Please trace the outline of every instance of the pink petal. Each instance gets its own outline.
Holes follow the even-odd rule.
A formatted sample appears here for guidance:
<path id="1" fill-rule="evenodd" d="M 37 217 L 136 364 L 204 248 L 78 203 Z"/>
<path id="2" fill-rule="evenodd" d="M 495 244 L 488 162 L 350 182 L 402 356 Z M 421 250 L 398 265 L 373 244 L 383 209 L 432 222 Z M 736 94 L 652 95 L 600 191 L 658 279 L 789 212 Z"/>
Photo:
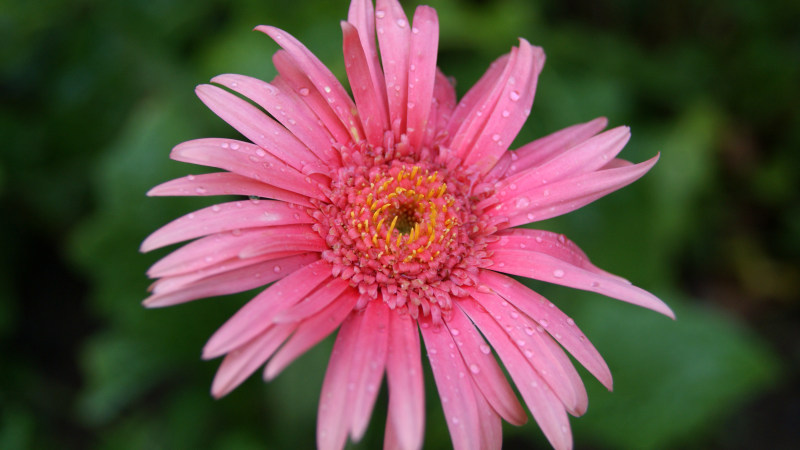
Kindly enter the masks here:
<path id="1" fill-rule="evenodd" d="M 513 165 L 506 173 L 506 177 L 538 165 L 570 149 L 595 135 L 604 129 L 608 122 L 604 116 L 588 122 L 574 125 L 533 141 L 512 152 L 516 157 Z"/>
<path id="2" fill-rule="evenodd" d="M 422 323 L 420 327 L 441 401 L 454 449 L 459 450 L 473 449 L 478 450 L 482 448 L 480 418 L 472 378 L 464 375 L 470 370 L 465 367 L 463 360 L 457 356 L 454 342 L 450 333 L 444 326 Z"/>
<path id="3" fill-rule="evenodd" d="M 290 191 L 310 197 L 314 197 L 322 200 L 326 199 L 319 187 L 310 177 L 304 175 L 287 164 L 254 144 L 227 139 L 208 138 L 188 141 L 178 145 L 172 151 L 170 157 L 175 160 L 195 164 L 219 168 Z"/>
<path id="4" fill-rule="evenodd" d="M 315 233 L 310 225 L 302 224 L 248 229 L 214 234 L 189 243 L 172 252 L 154 264 L 147 272 L 151 278 L 162 277 L 170 277 L 210 269 L 222 263 L 230 263 L 232 259 L 239 259 L 240 252 L 255 243 L 270 242 L 275 244 L 273 258 L 283 253 L 292 254 L 309 251 L 320 251 L 318 245 L 308 239 L 292 240 L 277 240 L 276 238 L 285 236 L 314 238 Z"/>
<path id="5" fill-rule="evenodd" d="M 382 111 L 388 112 L 387 95 L 383 73 L 381 69 L 376 42 L 375 23 L 375 16 L 372 0 L 355 0 L 351 2 L 348 14 L 348 20 L 358 31 L 362 47 L 366 56 L 372 83 L 378 93 L 378 99 L 380 103 Z"/>
<path id="6" fill-rule="evenodd" d="M 326 129 L 332 135 L 335 142 L 344 143 L 350 142 L 352 138 L 345 126 L 322 95 L 317 89 L 314 84 L 302 70 L 291 56 L 284 50 L 279 50 L 273 56 L 273 63 L 280 75 L 273 83 L 280 84 L 279 79 L 286 83 L 319 119 Z"/>
<path id="7" fill-rule="evenodd" d="M 322 387 L 318 411 L 317 430 L 317 449 L 322 450 L 339 450 L 343 448 L 346 440 L 351 415 L 347 413 L 347 405 L 349 373 L 351 362 L 359 350 L 359 332 L 360 324 L 363 318 L 363 313 L 353 311 L 342 323 L 332 350 Z"/>
<path id="8" fill-rule="evenodd" d="M 447 131 L 448 139 L 445 143 L 448 147 L 452 148 L 452 142 L 458 131 L 463 125 L 466 120 L 476 115 L 477 110 L 480 106 L 483 99 L 495 86 L 510 62 L 510 54 L 506 54 L 493 61 L 487 70 L 477 83 L 471 87 L 458 104 L 453 113 L 447 126 Z"/>
<path id="9" fill-rule="evenodd" d="M 250 200 L 218 204 L 188 214 L 172 221 L 151 234 L 141 243 L 140 251 L 147 252 L 164 246 L 210 234 L 241 229 L 281 225 L 289 225 L 311 223 L 312 219 L 304 210 L 284 202 L 268 200 Z"/>
<path id="10" fill-rule="evenodd" d="M 515 191 L 524 192 L 578 175 L 597 171 L 603 167 L 619 153 L 628 141 L 630 137 L 629 127 L 618 127 L 595 136 L 583 142 L 539 165 L 506 178 L 496 184 L 496 197 L 515 196 Z"/>
<path id="11" fill-rule="evenodd" d="M 197 280 L 177 287 L 171 290 L 153 295 L 144 301 L 144 305 L 148 307 L 164 307 L 202 298 L 212 297 L 246 291 L 272 282 L 319 259 L 319 255 L 314 253 L 305 253 L 284 258 L 255 262 L 250 265 L 206 277 Z"/>
<path id="12" fill-rule="evenodd" d="M 481 270 L 479 280 L 488 287 L 528 316 L 537 322 L 555 338 L 564 348 L 608 389 L 612 390 L 612 377 L 609 369 L 602 357 L 577 326 L 574 321 L 539 294 L 509 277 L 486 270 Z"/>
<path id="13" fill-rule="evenodd" d="M 567 414 L 561 402 L 548 385 L 530 366 L 524 356 L 490 315 L 474 299 L 466 298 L 458 302 L 458 306 L 465 311 L 495 349 L 515 383 L 532 414 L 552 446 L 557 450 L 572 448 L 572 438 Z"/>
<path id="14" fill-rule="evenodd" d="M 363 136 L 359 121 L 353 114 L 355 106 L 347 93 L 337 79 L 324 64 L 299 41 L 289 34 L 274 27 L 261 25 L 254 28 L 268 35 L 291 56 L 297 66 L 309 79 L 320 94 L 325 98 L 331 109 L 345 126 L 354 141 L 359 142 Z"/>
<path id="15" fill-rule="evenodd" d="M 334 278 L 331 282 L 322 287 L 298 303 L 287 309 L 274 317 L 273 322 L 280 323 L 299 322 L 308 317 L 317 313 L 323 309 L 336 299 L 345 289 L 349 287 L 349 281 L 341 278 Z"/>
<path id="16" fill-rule="evenodd" d="M 658 156 L 647 161 L 627 167 L 602 170 L 581 175 L 521 192 L 516 192 L 515 196 L 504 199 L 501 203 L 486 211 L 486 214 L 493 216 L 503 216 L 508 218 L 507 226 L 511 227 L 558 216 L 570 212 L 588 204 L 635 181 L 649 171 L 658 160 Z"/>
<path id="17" fill-rule="evenodd" d="M 492 270 L 535 279 L 579 289 L 595 292 L 623 301 L 659 312 L 674 319 L 674 314 L 666 304 L 656 297 L 648 292 L 616 277 L 589 271 L 547 254 L 527 250 L 499 249 L 494 251 Z"/>
<path id="18" fill-rule="evenodd" d="M 502 423 L 500 417 L 481 394 L 477 386 L 473 386 L 474 395 L 476 400 L 479 414 L 480 432 L 481 433 L 482 449 L 489 450 L 501 450 L 502 446 Z"/>
<path id="19" fill-rule="evenodd" d="M 382 301 L 370 301 L 366 307 L 360 327 L 358 350 L 354 356 L 350 371 L 349 383 L 354 384 L 355 390 L 350 393 L 347 404 L 352 414 L 351 437 L 354 442 L 359 441 L 366 430 L 382 380 L 386 363 L 388 340 L 388 325 L 389 315 L 397 312 L 390 310 Z"/>
<path id="20" fill-rule="evenodd" d="M 537 85 L 538 77 L 543 67 L 545 58 L 543 50 L 539 47 L 533 47 L 525 39 L 520 39 L 520 44 L 515 63 L 509 73 L 495 104 L 488 106 L 484 127 L 475 141 L 474 146 L 467 152 L 463 165 L 468 166 L 475 164 L 485 172 L 492 168 L 509 147 L 529 115 Z"/>
<path id="21" fill-rule="evenodd" d="M 275 199 L 306 206 L 312 206 L 306 196 L 267 184 L 231 172 L 219 172 L 196 175 L 190 175 L 163 183 L 151 189 L 146 195 L 151 196 L 202 196 L 225 195 L 235 195 L 254 196 L 264 198 Z"/>
<path id="22" fill-rule="evenodd" d="M 452 120 L 457 119 L 461 114 L 459 108 L 469 100 L 471 107 L 463 121 L 458 128 L 452 135 L 452 139 L 448 146 L 463 159 L 467 157 L 481 133 L 486 123 L 487 117 L 492 111 L 507 83 L 511 73 L 516 71 L 519 54 L 518 47 L 513 47 L 508 57 L 507 61 L 498 77 L 494 78 L 494 65 L 489 68 L 484 76 L 461 101 Z M 473 90 L 477 90 L 476 94 L 480 94 L 480 98 L 474 99 L 467 97 Z M 492 76 L 488 80 L 492 84 L 482 85 L 483 79 Z"/>
<path id="23" fill-rule="evenodd" d="M 196 94 L 212 111 L 246 137 L 267 152 L 299 171 L 307 175 L 318 173 L 329 177 L 330 170 L 326 165 L 322 164 L 316 156 L 292 134 L 256 107 L 235 95 L 213 85 L 200 85 L 195 90 Z"/>
<path id="24" fill-rule="evenodd" d="M 336 329 L 355 306 L 359 296 L 355 290 L 348 289 L 324 309 L 317 314 L 302 321 L 296 332 L 267 365 L 264 372 L 264 379 L 268 381 L 272 379 L 299 356 L 319 342 Z"/>
<path id="25" fill-rule="evenodd" d="M 505 331 L 510 340 L 527 359 L 529 364 L 550 387 L 559 398 L 569 412 L 575 415 L 582 415 L 586 410 L 588 403 L 588 397 L 581 379 L 569 359 L 561 348 L 539 325 L 513 306 L 493 293 L 472 292 L 471 296 L 483 306 L 486 310 Z"/>
<path id="26" fill-rule="evenodd" d="M 488 244 L 486 250 L 493 251 L 502 249 L 515 250 L 524 250 L 547 254 L 589 271 L 608 276 L 629 284 L 625 279 L 609 273 L 592 264 L 587 256 L 577 245 L 562 234 L 541 230 L 518 228 L 501 230 L 494 234 L 501 239 Z"/>
<path id="27" fill-rule="evenodd" d="M 407 88 L 408 84 L 409 48 L 410 34 L 408 20 L 402 8 L 397 0 L 377 0 L 376 15 L 376 28 L 385 77 L 389 110 L 389 120 L 396 139 L 404 132 L 408 98 Z"/>
<path id="28" fill-rule="evenodd" d="M 430 146 L 438 136 L 437 133 L 443 133 L 453 114 L 457 100 L 455 90 L 450 81 L 441 71 L 437 69 L 435 79 L 433 95 L 433 101 L 430 112 L 424 145 Z"/>
<path id="29" fill-rule="evenodd" d="M 206 344 L 203 350 L 203 358 L 211 359 L 231 351 L 247 342 L 273 324 L 272 317 L 301 300 L 319 285 L 331 278 L 331 268 L 329 263 L 323 260 L 319 260 L 298 270 L 278 281 L 247 303 L 215 332 Z"/>
<path id="30" fill-rule="evenodd" d="M 384 87 L 382 83 L 378 86 L 374 85 L 367 58 L 362 47 L 358 32 L 354 26 L 346 22 L 342 22 L 343 38 L 343 49 L 346 69 L 358 110 L 360 119 L 368 141 L 371 145 L 377 147 L 383 145 L 384 131 L 389 129 L 387 111 L 381 101 L 381 95 L 377 90 Z"/>
<path id="31" fill-rule="evenodd" d="M 409 58 L 407 118 L 407 133 L 410 144 L 413 148 L 419 148 L 423 141 L 428 125 L 437 70 L 436 66 L 439 31 L 438 17 L 434 9 L 427 6 L 421 6 L 416 9 L 413 22 L 410 45 Z"/>
<path id="32" fill-rule="evenodd" d="M 273 326 L 257 337 L 228 354 L 223 360 L 213 381 L 211 391 L 214 398 L 219 398 L 229 393 L 245 380 L 267 360 L 292 332 L 296 326 L 292 324 Z"/>
<path id="33" fill-rule="evenodd" d="M 332 137 L 325 128 L 319 126 L 317 117 L 289 86 L 281 87 L 282 83 L 280 77 L 274 85 L 245 75 L 226 74 L 215 77 L 210 81 L 224 86 L 248 98 L 263 108 L 284 126 L 316 156 L 329 166 L 336 167 L 340 165 L 337 157 L 331 148 Z"/>
<path id="34" fill-rule="evenodd" d="M 527 422 L 527 416 L 518 401 L 516 395 L 508 383 L 503 372 L 490 352 L 489 347 L 463 312 L 459 308 L 454 308 L 450 319 L 445 322 L 476 385 L 493 409 L 504 419 L 514 425 L 521 425 Z"/>
<path id="35" fill-rule="evenodd" d="M 386 367 L 389 398 L 386 441 L 390 441 L 391 436 L 396 436 L 397 448 L 408 450 L 420 449 L 422 445 L 425 414 L 424 404 L 425 400 L 423 375 L 421 363 L 419 334 L 416 322 L 407 315 L 392 313 L 389 317 L 389 338 Z"/>

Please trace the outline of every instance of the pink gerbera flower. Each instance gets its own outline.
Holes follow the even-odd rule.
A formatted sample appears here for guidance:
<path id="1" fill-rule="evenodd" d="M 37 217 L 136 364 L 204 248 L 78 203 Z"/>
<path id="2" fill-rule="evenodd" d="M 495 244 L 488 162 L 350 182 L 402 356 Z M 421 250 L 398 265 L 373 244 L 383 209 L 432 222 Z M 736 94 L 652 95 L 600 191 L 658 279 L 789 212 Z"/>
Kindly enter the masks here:
<path id="1" fill-rule="evenodd" d="M 627 126 L 604 131 L 606 118 L 569 127 L 509 152 L 509 146 L 529 114 L 544 58 L 543 51 L 522 39 L 510 53 L 499 58 L 459 103 L 449 80 L 437 68 L 438 19 L 432 7 L 419 6 L 410 22 L 396 0 L 378 0 L 375 12 L 370 0 L 352 0 L 347 22 L 342 22 L 344 57 L 354 101 L 332 73 L 303 45 L 287 33 L 269 26 L 256 27 L 283 47 L 272 58 L 280 74 L 270 83 L 239 75 L 221 75 L 195 89 L 202 102 L 252 142 L 223 139 L 200 139 L 179 144 L 170 155 L 175 160 L 220 168 L 222 172 L 184 177 L 153 188 L 148 195 L 242 195 L 250 198 L 214 205 L 173 221 L 149 236 L 142 245 L 143 252 L 196 238 L 157 262 L 147 273 L 156 280 L 145 306 L 159 307 L 271 285 L 248 302 L 211 337 L 203 351 L 204 359 L 225 356 L 214 380 L 212 394 L 223 397 L 265 363 L 264 379 L 272 379 L 297 357 L 339 328 L 322 388 L 316 438 L 320 449 L 338 449 L 363 435 L 385 373 L 390 401 L 385 437 L 386 448 L 417 449 L 422 444 L 425 413 L 420 343 L 421 332 L 455 449 L 490 449 L 501 447 L 501 418 L 518 426 L 528 419 L 491 350 L 496 352 L 537 423 L 555 449 L 572 447 L 568 413 L 579 417 L 587 409 L 587 394 L 564 348 L 609 390 L 613 382 L 607 365 L 574 322 L 550 302 L 507 275 L 516 275 L 595 292 L 673 316 L 669 308 L 653 295 L 594 266 L 575 244 L 555 232 L 514 227 L 568 213 L 638 179 L 655 164 L 657 157 L 637 165 L 615 158 L 630 137 Z"/>

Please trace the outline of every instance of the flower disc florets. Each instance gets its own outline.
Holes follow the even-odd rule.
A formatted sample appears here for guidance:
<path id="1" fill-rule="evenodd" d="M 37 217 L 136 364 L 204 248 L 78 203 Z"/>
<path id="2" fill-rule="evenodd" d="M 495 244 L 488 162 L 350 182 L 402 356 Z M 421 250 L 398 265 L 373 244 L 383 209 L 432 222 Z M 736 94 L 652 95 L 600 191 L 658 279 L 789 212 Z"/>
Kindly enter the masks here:
<path id="1" fill-rule="evenodd" d="M 473 205 L 486 195 L 477 196 L 471 193 L 474 182 L 465 171 L 451 172 L 441 157 L 422 160 L 409 156 L 391 158 L 379 157 L 367 158 L 339 169 L 331 183 L 330 204 L 320 204 L 312 215 L 319 222 L 315 227 L 331 249 L 322 254 L 333 266 L 333 275 L 346 279 L 361 292 L 361 306 L 380 296 L 391 308 L 406 308 L 413 317 L 430 316 L 436 321 L 449 314 L 453 296 L 463 296 L 466 292 L 459 286 L 474 285 L 474 276 L 480 267 L 489 265 L 484 249 L 488 237 L 496 228 L 479 220 Z M 376 154 L 371 150 L 360 154 Z"/>

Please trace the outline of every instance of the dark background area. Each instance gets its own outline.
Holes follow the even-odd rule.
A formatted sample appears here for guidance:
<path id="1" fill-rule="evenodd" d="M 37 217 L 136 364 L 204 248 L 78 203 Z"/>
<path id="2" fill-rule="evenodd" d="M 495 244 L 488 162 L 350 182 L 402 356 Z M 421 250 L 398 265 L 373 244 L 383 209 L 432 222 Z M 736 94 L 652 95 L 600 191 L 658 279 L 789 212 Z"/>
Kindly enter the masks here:
<path id="1" fill-rule="evenodd" d="M 662 159 L 644 179 L 575 213 L 535 226 L 566 233 L 600 265 L 659 295 L 677 312 L 677 321 L 593 294 L 530 283 L 574 317 L 607 360 L 615 377 L 615 391 L 609 394 L 583 370 L 590 397 L 588 414 L 572 421 L 578 449 L 792 449 L 800 445 L 800 208 L 798 178 L 800 166 L 800 2 L 678 0 L 673 2 L 516 0 L 486 1 L 430 1 L 438 9 L 442 31 L 439 64 L 463 95 L 493 59 L 509 50 L 519 36 L 545 48 L 547 59 L 531 117 L 516 144 L 601 115 L 613 125 L 631 125 L 633 137 L 621 156 L 638 163 L 660 151 Z M 323 343 L 266 386 L 255 376 L 223 400 L 213 400 L 208 392 L 217 362 L 200 361 L 204 340 L 252 294 L 206 300 L 163 310 L 145 310 L 140 304 L 149 283 L 143 271 L 165 252 L 141 255 L 137 245 L 156 227 L 212 200 L 145 198 L 149 186 L 199 169 L 168 160 L 169 148 L 191 138 L 236 135 L 194 97 L 192 87 L 226 71 L 270 79 L 275 73 L 269 57 L 278 47 L 252 28 L 260 23 L 278 26 L 298 37 L 342 78 L 340 20 L 346 17 L 347 1 L 209 1 L 167 0 L 140 2 L 87 0 L 27 2 L 0 0 L 0 202 L 0 448 L 141 448 L 284 449 L 313 447 L 317 400 L 331 343 Z M 449 448 L 449 437 L 429 373 L 426 449 Z M 505 448 L 549 448 L 535 425 L 505 428 Z M 382 441 L 386 403 L 383 391 L 364 442 L 352 448 L 379 448 Z"/>

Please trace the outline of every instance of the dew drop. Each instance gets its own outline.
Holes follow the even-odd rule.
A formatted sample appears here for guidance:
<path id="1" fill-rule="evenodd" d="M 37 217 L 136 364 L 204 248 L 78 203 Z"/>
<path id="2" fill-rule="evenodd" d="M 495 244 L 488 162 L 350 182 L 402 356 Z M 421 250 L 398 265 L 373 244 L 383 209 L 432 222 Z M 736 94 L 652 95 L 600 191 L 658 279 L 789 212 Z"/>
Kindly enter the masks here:
<path id="1" fill-rule="evenodd" d="M 567 324 L 571 326 L 574 326 L 575 325 L 575 321 L 571 318 L 568 318 L 567 320 Z"/>
<path id="2" fill-rule="evenodd" d="M 375 14 L 378 19 L 381 19 L 385 17 L 385 11 L 383 10 L 377 10 Z"/>
<path id="3" fill-rule="evenodd" d="M 230 144 L 230 148 L 234 150 L 238 150 L 240 146 L 239 145 L 239 144 L 234 142 Z"/>
<path id="4" fill-rule="evenodd" d="M 194 175 L 188 175 L 187 178 L 187 180 L 192 181 L 196 178 L 195 177 Z"/>
<path id="5" fill-rule="evenodd" d="M 510 116 L 511 113 L 507 110 L 503 110 L 501 114 L 502 116 L 502 117 L 506 118 Z"/>
<path id="6" fill-rule="evenodd" d="M 490 354 L 491 350 L 491 349 L 488 345 L 484 344 L 481 344 L 479 347 L 480 351 L 485 354 Z"/>
<path id="7" fill-rule="evenodd" d="M 197 187 L 195 190 L 197 194 L 203 194 L 207 192 L 206 188 L 202 187 Z"/>
<path id="8" fill-rule="evenodd" d="M 521 209 L 528 207 L 530 205 L 530 201 L 529 198 L 525 197 L 522 197 L 518 198 L 515 204 L 516 208 Z"/>
<path id="9" fill-rule="evenodd" d="M 223 148 L 228 148 L 229 146 L 229 144 L 227 143 L 222 143 L 221 146 Z"/>
<path id="10" fill-rule="evenodd" d="M 535 330 L 531 327 L 530 326 L 526 326 L 524 329 L 525 333 L 531 336 L 535 334 Z"/>
<path id="11" fill-rule="evenodd" d="M 480 370 L 479 366 L 475 364 L 471 364 L 469 367 L 471 372 L 474 374 L 478 374 L 480 371 Z"/>
<path id="12" fill-rule="evenodd" d="M 452 417 L 451 420 L 453 424 L 459 424 L 459 419 L 456 417 Z"/>
<path id="13" fill-rule="evenodd" d="M 596 288 L 600 286 L 600 283 L 596 281 L 592 281 L 591 283 L 591 287 Z"/>
<path id="14" fill-rule="evenodd" d="M 514 90 L 512 90 L 509 95 L 509 98 L 513 101 L 518 101 L 520 98 L 520 94 L 518 91 Z"/>
<path id="15" fill-rule="evenodd" d="M 278 273 L 280 273 L 282 269 L 279 265 L 277 265 L 273 267 L 273 272 Z"/>
<path id="16" fill-rule="evenodd" d="M 520 347 L 521 347 L 525 346 L 526 342 L 524 340 L 520 339 L 516 341 L 516 344 Z"/>
<path id="17" fill-rule="evenodd" d="M 219 212 L 221 209 L 222 208 L 218 205 L 213 205 L 211 209 L 215 212 Z"/>
<path id="18" fill-rule="evenodd" d="M 266 153 L 264 149 L 258 148 L 255 153 L 256 153 L 257 156 L 262 157 L 266 156 Z"/>
<path id="19" fill-rule="evenodd" d="M 406 26 L 406 22 L 404 19 L 400 18 L 401 19 L 397 19 L 396 23 L 400 28 L 404 28 Z"/>
<path id="20" fill-rule="evenodd" d="M 513 183 L 509 185 L 509 189 L 512 190 L 512 191 L 517 189 L 517 185 Z"/>
<path id="21" fill-rule="evenodd" d="M 492 138 L 492 140 L 496 142 L 499 141 L 501 136 L 498 134 L 493 134 L 491 138 Z"/>
<path id="22" fill-rule="evenodd" d="M 538 321 L 542 327 L 547 328 L 549 326 L 549 322 L 545 319 L 542 319 Z"/>
<path id="23" fill-rule="evenodd" d="M 553 271 L 553 276 L 557 278 L 563 278 L 565 274 L 563 270 L 559 269 L 557 269 Z"/>
<path id="24" fill-rule="evenodd" d="M 451 335 L 456 336 L 458 336 L 460 333 L 458 329 L 452 329 L 451 331 Z"/>
<path id="25" fill-rule="evenodd" d="M 528 358 L 530 359 L 531 358 L 534 356 L 534 352 L 528 349 L 527 348 L 524 352 L 524 355 Z"/>

